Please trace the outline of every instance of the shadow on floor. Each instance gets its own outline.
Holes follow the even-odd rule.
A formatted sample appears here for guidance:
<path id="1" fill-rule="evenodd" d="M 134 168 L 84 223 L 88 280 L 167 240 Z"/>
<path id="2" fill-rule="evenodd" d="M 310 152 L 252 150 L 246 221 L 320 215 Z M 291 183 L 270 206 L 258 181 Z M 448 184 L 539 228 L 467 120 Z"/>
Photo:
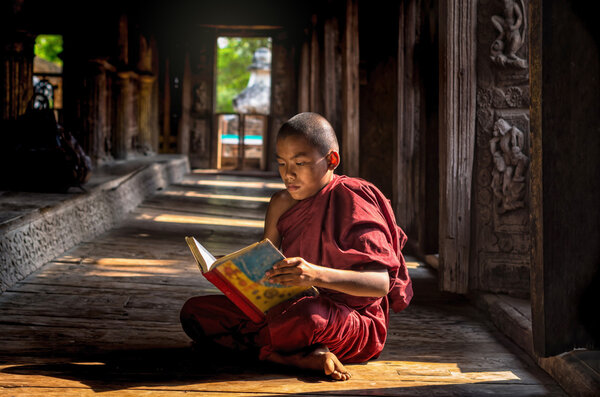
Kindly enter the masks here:
<path id="1" fill-rule="evenodd" d="M 189 348 L 170 348 L 166 349 L 122 350 L 96 354 L 90 354 L 66 358 L 35 358 L 31 361 L 47 361 L 44 363 L 12 365 L 0 370 L 0 373 L 27 376 L 44 376 L 79 382 L 89 387 L 96 392 L 127 389 L 138 387 L 150 387 L 165 386 L 172 387 L 206 383 L 216 383 L 232 381 L 261 381 L 280 378 L 293 378 L 305 383 L 332 382 L 316 372 L 304 371 L 260 361 L 248 355 L 211 351 L 202 352 Z"/>

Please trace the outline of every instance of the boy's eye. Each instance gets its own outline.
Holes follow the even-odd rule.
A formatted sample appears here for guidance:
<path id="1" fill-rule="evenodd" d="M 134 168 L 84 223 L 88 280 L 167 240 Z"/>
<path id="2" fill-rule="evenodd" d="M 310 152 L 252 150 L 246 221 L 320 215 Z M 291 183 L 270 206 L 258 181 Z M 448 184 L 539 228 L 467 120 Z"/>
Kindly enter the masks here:
<path id="1" fill-rule="evenodd" d="M 281 167 L 285 166 L 286 165 L 282 163 L 278 163 L 278 166 Z"/>
<path id="2" fill-rule="evenodd" d="M 301 166 L 303 166 L 307 163 L 303 162 L 296 162 L 296 165 Z"/>

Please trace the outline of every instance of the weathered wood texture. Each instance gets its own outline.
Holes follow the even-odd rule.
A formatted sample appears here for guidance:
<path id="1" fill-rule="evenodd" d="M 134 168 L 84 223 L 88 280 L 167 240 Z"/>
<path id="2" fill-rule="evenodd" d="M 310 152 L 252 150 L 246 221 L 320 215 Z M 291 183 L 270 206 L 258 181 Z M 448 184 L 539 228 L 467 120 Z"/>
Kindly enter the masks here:
<path id="1" fill-rule="evenodd" d="M 0 46 L 0 85 L 1 89 L 0 94 L 0 115 L 2 120 L 14 120 L 25 112 L 28 104 L 33 95 L 33 54 L 34 36 L 23 32 L 8 35 L 4 34 Z"/>
<path id="2" fill-rule="evenodd" d="M 342 137 L 341 160 L 344 165 L 342 170 L 346 175 L 353 176 L 359 176 L 360 135 L 359 124 L 359 44 L 358 7 L 358 0 L 346 0 L 346 13 L 343 38 L 342 85 Z"/>
<path id="3" fill-rule="evenodd" d="M 397 52 L 398 12 L 398 4 L 388 3 L 377 8 L 365 7 L 359 7 L 359 19 L 362 25 L 373 27 L 360 30 L 360 118 L 360 131 L 359 176 L 375 184 L 388 198 L 393 199 L 393 177 L 398 167 L 393 167 L 395 151 L 393 143 L 397 132 L 396 118 L 398 95 L 396 90 L 397 74 L 396 60 Z M 405 219 L 398 218 L 398 222 L 406 231 Z M 372 44 L 378 42 L 378 47 Z"/>
<path id="4" fill-rule="evenodd" d="M 397 18 L 398 39 L 397 48 L 397 90 L 394 94 L 397 99 L 397 116 L 393 139 L 394 143 L 393 198 L 397 220 L 411 241 L 410 247 L 413 251 L 418 242 L 419 225 L 417 218 L 421 209 L 422 201 L 420 195 L 423 187 L 419 163 L 424 157 L 420 156 L 420 103 L 419 99 L 420 89 L 416 74 L 415 49 L 417 44 L 419 21 L 418 9 L 419 1 L 413 0 L 400 3 Z"/>
<path id="5" fill-rule="evenodd" d="M 139 206 L 120 226 L 97 238 L 88 240 L 59 256 L 0 297 L 0 395 L 55 396 L 83 396 L 99 393 L 109 396 L 140 396 L 321 395 L 417 396 L 444 395 L 476 396 L 487 394 L 518 395 L 564 395 L 553 381 L 494 330 L 485 324 L 477 311 L 462 299 L 438 293 L 434 272 L 409 260 L 417 294 L 409 309 L 399 314 L 392 314 L 386 347 L 380 358 L 363 365 L 350 365 L 353 377 L 349 382 L 328 382 L 316 373 L 269 365 L 238 355 L 215 357 L 189 347 L 189 341 L 179 325 L 178 312 L 187 298 L 193 295 L 219 293 L 201 275 L 183 239 L 185 235 L 198 236 L 214 254 L 225 254 L 256 240 L 262 233 L 261 225 L 267 202 L 254 200 L 258 197 L 266 199 L 281 186 L 280 181 L 197 173 L 162 191 Z M 256 224 L 243 226 L 249 220 Z"/>
<path id="6" fill-rule="evenodd" d="M 600 174 L 600 79 L 599 29 L 591 19 L 592 11 L 590 6 L 566 1 L 548 2 L 535 1 L 531 7 L 532 31 L 531 37 L 532 99 L 532 194 L 533 212 L 531 234 L 533 238 L 532 265 L 532 305 L 534 346 L 536 353 L 543 357 L 552 356 L 577 348 L 597 349 L 599 345 L 598 310 L 600 275 L 598 267 L 600 232 L 600 186 L 597 182 Z"/>
<path id="7" fill-rule="evenodd" d="M 440 170 L 440 287 L 446 291 L 464 293 L 468 292 L 468 281 L 471 223 L 471 192 L 475 131 L 475 89 L 476 85 L 475 50 L 476 3 L 467 0 L 440 1 L 440 105 L 439 109 L 440 133 L 439 150 Z"/>

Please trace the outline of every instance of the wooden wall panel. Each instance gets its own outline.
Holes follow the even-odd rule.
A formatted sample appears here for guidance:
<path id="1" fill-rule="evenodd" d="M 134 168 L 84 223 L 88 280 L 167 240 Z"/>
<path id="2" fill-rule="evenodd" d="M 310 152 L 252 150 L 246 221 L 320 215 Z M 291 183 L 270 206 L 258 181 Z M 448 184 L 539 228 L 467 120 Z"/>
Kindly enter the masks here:
<path id="1" fill-rule="evenodd" d="M 591 4 L 566 1 L 543 2 L 539 0 L 531 0 L 531 57 L 532 197 L 533 209 L 531 229 L 533 240 L 531 286 L 534 349 L 541 357 L 553 356 L 577 348 L 597 349 L 600 345 L 600 328 L 598 324 L 598 303 L 600 299 L 600 270 L 598 266 L 600 254 L 600 187 L 598 183 L 600 172 L 600 78 L 600 34 Z"/>

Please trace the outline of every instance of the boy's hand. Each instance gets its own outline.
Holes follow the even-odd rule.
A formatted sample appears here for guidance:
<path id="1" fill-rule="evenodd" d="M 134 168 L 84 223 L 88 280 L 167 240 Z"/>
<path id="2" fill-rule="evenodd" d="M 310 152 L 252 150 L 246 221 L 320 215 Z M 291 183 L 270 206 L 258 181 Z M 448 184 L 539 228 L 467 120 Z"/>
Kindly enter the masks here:
<path id="1" fill-rule="evenodd" d="M 266 273 L 269 282 L 280 284 L 286 286 L 313 286 L 317 284 L 320 278 L 320 274 L 322 267 L 310 263 L 300 257 L 293 257 L 284 259 L 274 265 L 273 268 Z"/>

